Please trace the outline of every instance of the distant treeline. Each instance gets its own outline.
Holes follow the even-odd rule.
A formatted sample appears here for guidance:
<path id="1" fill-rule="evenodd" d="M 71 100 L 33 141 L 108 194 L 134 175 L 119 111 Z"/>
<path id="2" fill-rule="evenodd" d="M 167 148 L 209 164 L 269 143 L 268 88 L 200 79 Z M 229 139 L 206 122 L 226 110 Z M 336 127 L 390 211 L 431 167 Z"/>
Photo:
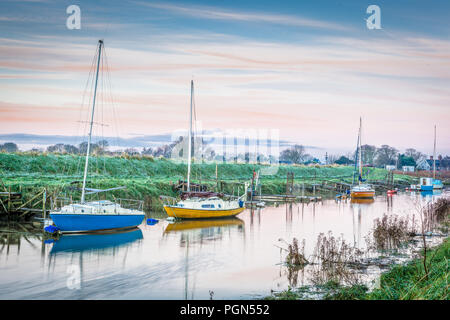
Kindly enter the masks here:
<path id="1" fill-rule="evenodd" d="M 367 144 L 362 146 L 362 163 L 366 166 L 370 166 L 383 168 L 387 165 L 392 165 L 400 169 L 404 166 L 412 166 L 420 168 L 420 164 L 426 161 L 426 155 L 412 148 L 408 148 L 404 153 L 400 153 L 397 149 L 388 145 L 383 145 L 379 147 Z M 338 155 L 339 154 L 326 154 L 325 161 L 322 162 L 305 152 L 305 147 L 301 145 L 295 145 L 280 152 L 279 159 L 280 163 L 291 164 L 328 164 L 353 165 L 357 159 L 357 152 Z M 153 148 L 144 148 L 140 151 L 134 148 L 127 148 L 122 151 L 108 151 L 109 143 L 106 139 L 91 143 L 90 153 L 96 155 L 100 155 L 121 156 L 125 155 L 132 156 L 147 156 L 154 157 L 171 158 L 175 147 L 184 141 L 180 136 L 176 141 L 168 144 Z M 84 155 L 87 151 L 87 142 L 82 142 L 78 146 L 60 143 L 47 147 L 46 150 L 38 149 L 32 149 L 31 152 L 40 153 L 46 152 L 51 153 Z M 236 156 L 231 159 L 226 158 L 227 162 L 264 163 L 274 163 L 279 161 L 271 156 L 247 152 Z M 223 161 L 224 155 L 217 155 L 213 149 L 208 147 L 200 152 L 204 160 L 213 161 Z M 20 151 L 17 145 L 11 141 L 0 145 L 0 151 L 12 153 Z M 439 162 L 439 168 L 448 170 L 450 167 L 450 157 L 439 155 L 437 159 Z M 194 151 L 195 146 L 193 145 L 192 155 Z"/>
<path id="2" fill-rule="evenodd" d="M 370 166 L 383 168 L 387 165 L 392 165 L 399 169 L 405 166 L 417 166 L 422 162 L 426 160 L 426 155 L 412 148 L 408 148 L 404 153 L 400 153 L 397 149 L 388 145 L 383 145 L 378 148 L 375 146 L 366 144 L 361 147 L 362 159 L 362 163 L 366 166 Z M 304 163 L 318 161 L 305 152 L 305 148 L 301 145 L 296 145 L 294 146 L 282 151 L 280 155 L 280 160 L 287 163 Z M 358 155 L 357 150 L 353 153 L 349 153 L 345 155 L 330 155 L 326 154 L 325 159 L 325 164 L 330 164 L 353 165 L 357 159 Z M 439 168 L 446 169 L 450 168 L 450 157 L 439 155 L 437 159 L 439 162 Z"/>
<path id="3" fill-rule="evenodd" d="M 127 148 L 122 151 L 109 151 L 108 148 L 110 146 L 108 140 L 99 140 L 101 141 L 94 142 L 90 144 L 90 153 L 96 155 L 120 155 L 124 154 L 133 155 L 137 155 L 142 154 L 157 157 L 163 156 L 161 157 L 169 158 L 172 150 L 175 145 L 181 141 L 178 140 L 171 144 L 162 146 L 154 149 L 150 148 L 144 148 L 141 152 L 134 148 Z M 81 155 L 86 154 L 87 150 L 88 142 L 85 141 L 76 146 L 75 145 L 59 143 L 54 145 L 48 146 L 45 150 L 36 148 L 31 149 L 30 152 L 39 153 L 48 152 L 48 153 L 71 154 L 77 154 Z M 20 151 L 16 143 L 8 142 L 0 145 L 0 151 L 12 153 Z"/>

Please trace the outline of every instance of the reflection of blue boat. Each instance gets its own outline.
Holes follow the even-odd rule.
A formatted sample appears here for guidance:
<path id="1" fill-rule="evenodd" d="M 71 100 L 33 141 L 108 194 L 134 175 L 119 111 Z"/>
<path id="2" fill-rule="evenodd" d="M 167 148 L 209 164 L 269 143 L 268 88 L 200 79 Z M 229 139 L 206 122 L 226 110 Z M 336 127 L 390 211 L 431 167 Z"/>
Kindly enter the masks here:
<path id="1" fill-rule="evenodd" d="M 62 235 L 59 239 L 55 241 L 51 250 L 51 254 L 54 254 L 58 252 L 77 252 L 93 250 L 100 250 L 108 248 L 115 247 L 131 243 L 135 241 L 143 238 L 142 231 L 139 229 L 135 229 L 130 231 L 102 234 L 94 233 L 96 234 Z"/>
<path id="2" fill-rule="evenodd" d="M 427 198 L 432 198 L 433 196 L 437 196 L 442 194 L 442 190 L 431 190 L 427 191 L 421 191 L 420 193 L 422 197 Z"/>
<path id="3" fill-rule="evenodd" d="M 425 190 L 427 191 L 422 191 L 420 192 L 421 196 L 426 198 L 427 197 L 431 197 L 433 194 L 433 190 Z"/>

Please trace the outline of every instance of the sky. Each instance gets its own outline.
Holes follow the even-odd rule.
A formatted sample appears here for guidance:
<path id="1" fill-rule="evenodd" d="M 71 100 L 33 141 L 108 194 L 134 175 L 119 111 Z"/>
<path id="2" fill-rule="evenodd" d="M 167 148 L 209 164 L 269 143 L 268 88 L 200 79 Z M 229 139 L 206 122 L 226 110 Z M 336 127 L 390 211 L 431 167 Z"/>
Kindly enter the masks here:
<path id="1" fill-rule="evenodd" d="M 190 81 L 194 80 L 196 118 L 207 132 L 237 132 L 244 130 L 277 132 L 280 141 L 307 145 L 316 156 L 349 152 L 355 150 L 360 116 L 363 120 L 362 143 L 380 146 L 387 143 L 402 151 L 411 147 L 430 155 L 433 151 L 434 124 L 437 126 L 437 154 L 450 154 L 450 21 L 450 2 L 405 0 L 281 1 L 99 1 L 5 0 L 0 3 L 0 142 L 16 137 L 35 137 L 20 143 L 29 147 L 46 137 L 86 135 L 91 97 L 92 66 L 98 40 L 103 38 L 105 46 L 109 75 L 101 77 L 94 135 L 132 140 L 145 146 L 163 136 L 175 136 L 178 131 L 187 129 L 189 119 Z M 367 6 L 377 4 L 381 13 L 381 29 L 369 29 L 365 21 L 371 14 L 366 12 Z M 65 10 L 71 5 L 78 5 L 81 13 L 81 29 L 67 29 L 66 22 L 70 15 Z"/>

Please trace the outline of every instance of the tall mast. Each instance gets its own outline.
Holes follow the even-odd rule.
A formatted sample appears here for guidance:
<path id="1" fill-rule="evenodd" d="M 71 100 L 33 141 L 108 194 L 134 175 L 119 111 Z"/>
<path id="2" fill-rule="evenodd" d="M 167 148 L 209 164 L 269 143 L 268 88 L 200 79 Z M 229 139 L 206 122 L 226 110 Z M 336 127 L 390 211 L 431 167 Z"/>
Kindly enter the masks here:
<path id="1" fill-rule="evenodd" d="M 436 177 L 436 124 L 434 127 L 434 143 L 433 160 L 433 179 L 437 178 Z"/>
<path id="2" fill-rule="evenodd" d="M 188 136 L 188 165 L 187 184 L 187 192 L 190 192 L 190 180 L 191 162 L 191 154 L 192 126 L 192 118 L 193 98 L 193 93 L 194 87 L 193 80 L 191 80 L 191 92 L 190 111 L 189 129 Z"/>
<path id="3" fill-rule="evenodd" d="M 101 49 L 103 44 L 103 40 L 99 40 L 98 45 L 98 57 L 97 64 L 96 77 L 94 90 L 93 103 L 91 116 L 90 127 L 86 156 L 84 172 L 83 183 L 82 188 L 81 203 L 85 203 L 85 191 L 87 174 L 88 168 L 89 156 L 93 125 L 95 106 L 96 98 L 97 84 L 98 80 L 99 68 L 101 53 Z"/>
<path id="4" fill-rule="evenodd" d="M 362 155 L 361 138 L 362 124 L 362 120 L 360 116 L 360 120 L 359 137 L 359 169 L 360 173 L 359 184 L 361 183 L 362 175 Z"/>
<path id="5" fill-rule="evenodd" d="M 359 129 L 358 131 L 357 148 L 355 152 L 355 162 L 352 181 L 352 186 L 355 182 L 355 175 L 356 173 L 359 160 L 358 161 L 359 157 L 358 155 L 359 151 L 359 140 L 360 138 L 359 133 Z M 359 179 L 358 180 L 359 182 Z"/>

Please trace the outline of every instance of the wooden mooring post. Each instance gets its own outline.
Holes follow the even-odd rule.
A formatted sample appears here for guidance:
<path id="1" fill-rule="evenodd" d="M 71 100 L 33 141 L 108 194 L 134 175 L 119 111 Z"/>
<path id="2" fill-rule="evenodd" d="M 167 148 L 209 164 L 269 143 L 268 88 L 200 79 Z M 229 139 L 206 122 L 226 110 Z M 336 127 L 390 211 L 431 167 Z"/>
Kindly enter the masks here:
<path id="1" fill-rule="evenodd" d="M 294 177 L 294 173 L 290 171 L 291 172 L 287 172 L 287 176 L 286 191 L 286 195 L 292 195 L 293 193 L 293 187 Z"/>

